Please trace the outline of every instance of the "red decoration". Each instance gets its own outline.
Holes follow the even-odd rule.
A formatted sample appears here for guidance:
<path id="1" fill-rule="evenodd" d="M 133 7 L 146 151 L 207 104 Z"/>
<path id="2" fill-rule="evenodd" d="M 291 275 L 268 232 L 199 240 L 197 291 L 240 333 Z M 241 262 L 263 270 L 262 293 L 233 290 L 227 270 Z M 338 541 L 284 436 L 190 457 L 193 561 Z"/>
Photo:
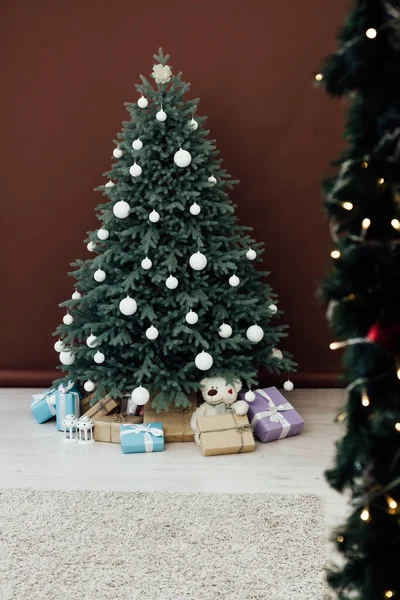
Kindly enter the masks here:
<path id="1" fill-rule="evenodd" d="M 397 356 L 400 355 L 400 325 L 381 323 L 375 323 L 370 329 L 366 337 L 369 341 L 379 345 L 390 353 Z"/>

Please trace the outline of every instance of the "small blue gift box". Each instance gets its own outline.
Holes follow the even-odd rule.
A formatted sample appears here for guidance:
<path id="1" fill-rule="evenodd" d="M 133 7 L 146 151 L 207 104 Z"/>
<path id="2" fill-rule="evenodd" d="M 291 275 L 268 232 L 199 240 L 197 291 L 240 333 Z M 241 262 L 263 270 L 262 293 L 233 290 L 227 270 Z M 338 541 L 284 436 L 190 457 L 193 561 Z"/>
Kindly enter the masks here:
<path id="1" fill-rule="evenodd" d="M 120 434 L 122 453 L 126 454 L 131 453 L 159 452 L 164 450 L 164 434 L 161 422 L 154 422 L 156 423 L 138 424 L 122 424 L 120 427 Z"/>
<path id="2" fill-rule="evenodd" d="M 41 394 L 33 395 L 32 399 L 31 408 L 32 413 L 38 423 L 40 424 L 44 423 L 56 415 L 56 396 L 57 392 L 56 388 L 49 388 L 47 391 Z"/>
<path id="3" fill-rule="evenodd" d="M 56 397 L 56 416 L 57 430 L 64 431 L 62 423 L 67 415 L 73 415 L 78 419 L 80 415 L 80 403 L 81 395 L 78 389 L 74 385 L 71 381 L 65 385 L 61 384 L 58 388 L 55 395 Z"/>

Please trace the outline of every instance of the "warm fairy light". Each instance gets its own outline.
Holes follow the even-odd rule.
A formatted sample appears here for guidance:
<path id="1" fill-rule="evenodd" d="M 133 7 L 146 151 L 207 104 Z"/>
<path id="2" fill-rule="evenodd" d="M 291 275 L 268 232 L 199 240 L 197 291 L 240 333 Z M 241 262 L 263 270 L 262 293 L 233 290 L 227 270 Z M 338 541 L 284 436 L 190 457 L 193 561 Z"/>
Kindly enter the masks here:
<path id="1" fill-rule="evenodd" d="M 369 165 L 368 166 L 368 162 L 364 161 L 365 162 L 362 162 L 361 166 L 363 167 L 361 168 L 367 169 Z"/>
<path id="2" fill-rule="evenodd" d="M 397 376 L 399 380 L 400 378 L 400 366 L 398 363 L 397 368 Z"/>
<path id="3" fill-rule="evenodd" d="M 370 514 L 368 508 L 364 508 L 362 512 L 361 511 L 360 519 L 365 522 L 369 521 L 370 517 Z"/>
<path id="4" fill-rule="evenodd" d="M 346 416 L 345 413 L 340 413 L 337 418 L 337 421 L 342 422 L 344 421 Z"/>
<path id="5" fill-rule="evenodd" d="M 356 297 L 357 296 L 353 293 L 350 293 L 346 298 L 345 296 L 344 300 L 349 301 L 353 301 Z"/>
<path id="6" fill-rule="evenodd" d="M 385 598 L 389 598 L 389 599 L 394 597 L 394 592 L 390 590 L 387 590 L 385 593 Z"/>
<path id="7" fill-rule="evenodd" d="M 333 250 L 330 254 L 331 258 L 336 259 L 338 259 L 341 255 L 340 251 L 338 250 Z"/>
<path id="8" fill-rule="evenodd" d="M 366 31 L 366 35 L 369 39 L 373 39 L 376 38 L 377 34 L 377 30 L 374 28 L 370 28 Z"/>
<path id="9" fill-rule="evenodd" d="M 315 75 L 315 79 L 318 83 L 319 82 L 323 80 L 323 74 L 321 73 L 319 73 Z"/>
<path id="10" fill-rule="evenodd" d="M 341 347 L 341 342 L 333 342 L 331 343 L 330 343 L 329 347 L 331 350 L 335 350 Z"/>
<path id="11" fill-rule="evenodd" d="M 400 431 L 400 422 L 395 424 L 395 428 L 399 433 Z"/>
<path id="12" fill-rule="evenodd" d="M 371 223 L 370 219 L 368 218 L 364 218 L 362 222 L 362 226 L 363 230 L 367 230 L 370 227 Z"/>
<path id="13" fill-rule="evenodd" d="M 377 181 L 378 184 L 381 185 L 385 182 L 384 178 L 379 178 Z"/>
<path id="14" fill-rule="evenodd" d="M 341 535 L 340 534 L 337 538 L 337 540 L 339 543 L 343 543 L 344 541 L 344 537 Z"/>
<path id="15" fill-rule="evenodd" d="M 387 496 L 387 503 L 390 509 L 394 510 L 397 509 L 398 505 L 398 504 L 395 499 L 389 496 Z"/>
<path id="16" fill-rule="evenodd" d="M 352 210 L 353 208 L 353 204 L 350 202 L 343 202 L 342 205 L 343 209 L 347 210 L 348 211 Z"/>
<path id="17" fill-rule="evenodd" d="M 392 227 L 395 229 L 400 229 L 400 221 L 397 219 L 393 219 L 391 222 Z"/>
<path id="18" fill-rule="evenodd" d="M 368 407 L 370 405 L 370 401 L 367 393 L 366 390 L 363 390 L 362 395 L 362 404 L 364 407 Z"/>

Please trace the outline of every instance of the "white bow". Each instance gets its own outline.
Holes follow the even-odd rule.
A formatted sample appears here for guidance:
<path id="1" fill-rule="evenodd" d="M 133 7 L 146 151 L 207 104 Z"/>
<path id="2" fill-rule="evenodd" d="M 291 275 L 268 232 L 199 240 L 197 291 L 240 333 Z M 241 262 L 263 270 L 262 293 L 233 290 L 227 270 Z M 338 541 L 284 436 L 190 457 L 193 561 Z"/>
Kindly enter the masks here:
<path id="1" fill-rule="evenodd" d="M 257 423 L 261 420 L 265 418 L 270 418 L 270 422 L 278 423 L 278 422 L 282 424 L 282 431 L 278 439 L 286 438 L 290 430 L 290 424 L 287 420 L 281 413 L 285 411 L 293 410 L 293 406 L 287 402 L 283 404 L 276 406 L 272 399 L 264 390 L 259 389 L 255 391 L 262 396 L 268 401 L 269 405 L 269 409 L 258 413 L 254 416 L 251 422 L 251 425 L 254 430 Z"/>
<path id="2" fill-rule="evenodd" d="M 52 388 L 41 394 L 36 394 L 32 396 L 33 400 L 31 404 L 32 407 L 39 402 L 45 399 L 50 410 L 52 415 L 55 416 L 56 414 L 56 393 L 55 395 L 56 389 Z"/>
<path id="3" fill-rule="evenodd" d="M 153 424 L 137 424 L 133 425 L 123 424 L 121 427 L 121 436 L 124 435 L 133 433 L 135 434 L 144 433 L 144 437 L 145 447 L 146 452 L 153 452 L 153 441 L 151 436 L 160 437 L 164 435 L 163 430 L 159 428 L 151 426 Z"/>

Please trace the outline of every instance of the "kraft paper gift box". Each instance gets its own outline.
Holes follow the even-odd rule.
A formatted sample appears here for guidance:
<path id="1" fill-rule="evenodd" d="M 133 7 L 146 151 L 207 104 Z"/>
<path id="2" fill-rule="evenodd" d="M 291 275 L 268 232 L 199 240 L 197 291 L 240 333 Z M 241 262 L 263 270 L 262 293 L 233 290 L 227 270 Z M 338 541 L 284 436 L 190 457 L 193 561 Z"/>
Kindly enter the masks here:
<path id="1" fill-rule="evenodd" d="M 52 418 L 56 416 L 56 398 L 57 388 L 49 388 L 47 391 L 41 394 L 37 394 L 32 396 L 31 410 L 33 415 L 38 423 L 40 424 L 44 423 Z"/>
<path id="2" fill-rule="evenodd" d="M 101 415 L 94 418 L 94 439 L 99 442 L 116 443 L 120 444 L 120 428 L 121 424 L 139 424 L 143 422 L 143 416 L 123 416 L 120 414 L 115 414 L 113 415 Z"/>
<path id="3" fill-rule="evenodd" d="M 124 424 L 120 425 L 121 447 L 122 453 L 126 454 L 133 453 L 159 452 L 164 450 L 164 434 L 161 422 L 153 422 L 155 423 L 140 424 L 134 425 Z"/>
<path id="4" fill-rule="evenodd" d="M 107 397 L 100 400 L 92 406 L 85 412 L 85 416 L 95 420 L 101 415 L 108 415 L 117 408 L 118 408 L 120 404 L 120 400 Z"/>
<path id="5" fill-rule="evenodd" d="M 247 416 L 238 416 L 232 413 L 222 414 L 224 415 L 206 416 L 197 418 L 196 426 L 202 452 L 205 456 L 251 452 L 255 450 L 255 443 L 252 431 Z"/>
<path id="6" fill-rule="evenodd" d="M 162 411 L 158 413 L 148 404 L 144 406 L 143 423 L 161 422 L 163 427 L 165 442 L 194 442 L 194 434 L 191 428 L 190 423 L 191 418 L 198 405 L 197 400 L 197 394 L 193 394 L 188 398 L 190 402 L 190 406 L 186 408 L 172 408 L 168 411 Z"/>
<path id="7" fill-rule="evenodd" d="M 276 387 L 255 390 L 256 398 L 253 403 L 249 403 L 248 417 L 255 435 L 261 442 L 265 443 L 300 434 L 303 431 L 304 421 L 300 415 L 279 391 Z"/>
<path id="8" fill-rule="evenodd" d="M 80 417 L 80 404 L 81 394 L 71 381 L 66 385 L 60 385 L 56 392 L 56 422 L 58 431 L 64 431 L 62 424 L 62 422 L 67 415 L 71 414 L 78 418 Z"/>

